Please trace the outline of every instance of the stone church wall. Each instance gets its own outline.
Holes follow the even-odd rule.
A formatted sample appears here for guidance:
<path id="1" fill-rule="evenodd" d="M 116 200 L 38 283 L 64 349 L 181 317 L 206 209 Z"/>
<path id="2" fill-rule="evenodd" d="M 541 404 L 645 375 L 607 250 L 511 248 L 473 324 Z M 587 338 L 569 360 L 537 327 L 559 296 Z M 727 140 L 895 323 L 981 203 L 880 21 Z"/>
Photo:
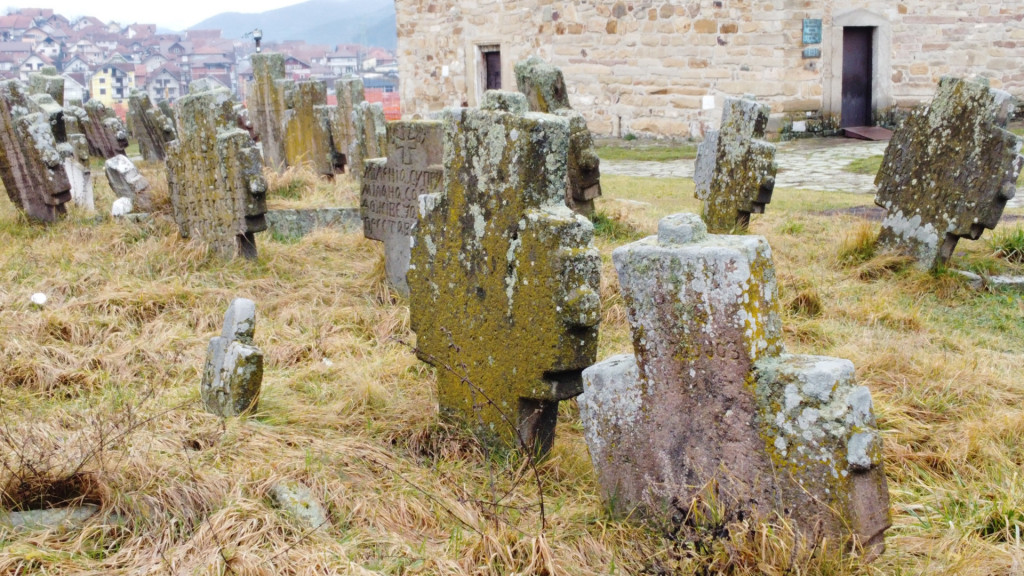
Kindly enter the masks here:
<path id="1" fill-rule="evenodd" d="M 503 89 L 515 89 L 513 65 L 533 53 L 564 69 L 572 106 L 584 113 L 595 135 L 698 136 L 717 125 L 725 97 L 751 94 L 770 105 L 774 118 L 798 118 L 808 113 L 835 117 L 840 111 L 844 26 L 874 26 L 872 106 L 880 114 L 893 105 L 907 106 L 930 98 L 941 75 L 986 76 L 994 86 L 1024 98 L 1024 11 L 1017 0 L 865 0 L 850 2 L 798 0 L 579 0 L 397 0 L 402 109 L 408 114 L 425 114 L 448 106 L 479 103 L 484 82 L 484 51 L 500 49 Z M 803 42 L 803 19 L 822 20 L 821 43 L 805 46 Z M 804 58 L 804 48 L 820 49 L 821 57 Z"/>

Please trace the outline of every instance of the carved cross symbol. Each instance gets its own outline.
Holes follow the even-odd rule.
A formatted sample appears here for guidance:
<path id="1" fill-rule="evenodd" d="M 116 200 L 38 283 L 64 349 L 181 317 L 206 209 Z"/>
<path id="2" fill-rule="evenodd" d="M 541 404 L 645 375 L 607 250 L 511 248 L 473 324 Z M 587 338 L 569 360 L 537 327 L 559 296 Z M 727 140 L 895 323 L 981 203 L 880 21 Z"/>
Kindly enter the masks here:
<path id="1" fill-rule="evenodd" d="M 408 126 L 400 125 L 397 128 L 395 140 L 395 146 L 401 157 L 401 163 L 404 165 L 412 164 L 413 160 L 411 154 L 417 150 L 420 144 L 424 143 L 425 135 L 423 132 L 416 130 L 410 130 Z"/>

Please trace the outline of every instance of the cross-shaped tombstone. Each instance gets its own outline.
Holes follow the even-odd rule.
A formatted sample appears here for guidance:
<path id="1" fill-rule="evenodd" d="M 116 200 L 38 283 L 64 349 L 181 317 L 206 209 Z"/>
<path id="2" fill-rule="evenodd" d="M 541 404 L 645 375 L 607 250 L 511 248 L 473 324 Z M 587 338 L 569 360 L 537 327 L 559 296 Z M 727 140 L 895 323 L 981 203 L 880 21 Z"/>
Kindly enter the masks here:
<path id="1" fill-rule="evenodd" d="M 1008 93 L 991 89 L 985 84 L 947 77 L 941 79 L 932 104 L 916 107 L 891 139 L 875 181 L 878 188 L 875 203 L 887 211 L 878 240 L 879 245 L 893 247 L 915 257 L 921 266 L 930 268 L 947 262 L 961 237 L 978 239 L 985 229 L 996 227 L 1007 201 L 1015 195 L 1015 182 L 1022 167 L 1021 139 L 1002 128 L 1007 120 L 1010 98 Z"/>
<path id="2" fill-rule="evenodd" d="M 719 131 L 709 131 L 699 147 L 695 167 L 695 196 L 702 201 L 702 217 L 712 233 L 728 233 L 747 230 L 751 213 L 763 213 L 766 204 L 770 202 L 777 170 L 774 145 L 757 139 L 763 138 L 769 115 L 769 108 L 752 100 L 726 98 L 721 125 Z"/>
<path id="3" fill-rule="evenodd" d="M 192 93 L 178 101 L 176 139 L 167 145 L 167 177 L 174 214 L 181 236 L 206 242 L 213 252 L 228 259 L 237 255 L 252 259 L 256 259 L 255 233 L 266 229 L 266 184 L 262 172 L 263 164 L 259 151 L 248 132 L 237 127 L 237 113 L 230 93 L 224 88 L 211 91 Z"/>
<path id="4" fill-rule="evenodd" d="M 255 302 L 245 298 L 235 298 L 230 304 L 225 315 L 221 336 L 212 338 L 209 344 L 201 385 L 201 396 L 205 407 L 209 412 L 223 417 L 236 416 L 256 410 L 261 388 L 263 372 L 263 353 L 254 344 L 255 318 Z"/>
<path id="5" fill-rule="evenodd" d="M 774 521 L 784 517 L 803 538 L 860 542 L 871 556 L 881 552 L 884 532 L 890 523 L 886 480 L 881 461 L 881 446 L 868 389 L 855 384 L 853 363 L 839 358 L 784 354 L 775 276 L 770 247 L 764 237 L 708 234 L 705 224 L 694 214 L 675 214 L 660 220 L 657 235 L 616 249 L 612 255 L 633 335 L 634 354 L 615 356 L 583 371 L 586 391 L 578 400 L 584 433 L 601 487 L 615 512 L 649 517 L 684 530 L 692 505 L 713 505 L 725 524 L 745 519 Z"/>
<path id="6" fill-rule="evenodd" d="M 559 116 L 526 112 L 526 98 L 519 93 L 487 91 L 483 108 L 447 110 L 444 114 L 444 176 L 442 193 L 422 196 L 409 273 L 411 326 L 416 333 L 419 358 L 438 367 L 438 393 L 441 410 L 472 426 L 481 440 L 492 446 L 522 447 L 544 453 L 553 441 L 558 402 L 581 393 L 581 370 L 595 361 L 600 314 L 599 289 L 600 257 L 593 245 L 593 225 L 565 205 L 565 184 L 569 143 L 569 123 Z"/>
<path id="7" fill-rule="evenodd" d="M 581 113 L 572 109 L 569 103 L 568 94 L 561 69 L 544 61 L 535 55 L 516 64 L 515 71 L 519 91 L 526 95 L 531 111 L 555 114 L 567 118 L 570 123 L 570 145 L 566 202 L 569 207 L 585 216 L 594 212 L 594 199 L 601 195 L 599 159 L 596 153 L 592 136 Z"/>
<path id="8" fill-rule="evenodd" d="M 402 296 L 408 296 L 409 292 L 406 276 L 409 266 L 412 229 L 416 222 L 419 195 L 439 192 L 442 176 L 442 123 L 437 121 L 396 121 L 387 124 L 386 158 L 369 159 L 365 163 L 362 181 L 360 210 L 366 238 L 384 242 L 386 272 L 389 281 Z"/>

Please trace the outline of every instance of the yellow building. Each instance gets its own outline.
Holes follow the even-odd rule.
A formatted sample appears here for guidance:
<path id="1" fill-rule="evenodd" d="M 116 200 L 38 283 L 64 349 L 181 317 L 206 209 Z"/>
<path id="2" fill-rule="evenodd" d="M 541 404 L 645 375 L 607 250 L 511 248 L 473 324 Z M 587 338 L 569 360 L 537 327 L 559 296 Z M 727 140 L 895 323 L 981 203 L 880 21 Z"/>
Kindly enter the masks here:
<path id="1" fill-rule="evenodd" d="M 89 85 L 90 99 L 98 100 L 108 107 L 117 102 L 126 101 L 135 85 L 135 72 L 134 65 L 126 62 L 111 60 L 101 65 L 91 78 Z"/>

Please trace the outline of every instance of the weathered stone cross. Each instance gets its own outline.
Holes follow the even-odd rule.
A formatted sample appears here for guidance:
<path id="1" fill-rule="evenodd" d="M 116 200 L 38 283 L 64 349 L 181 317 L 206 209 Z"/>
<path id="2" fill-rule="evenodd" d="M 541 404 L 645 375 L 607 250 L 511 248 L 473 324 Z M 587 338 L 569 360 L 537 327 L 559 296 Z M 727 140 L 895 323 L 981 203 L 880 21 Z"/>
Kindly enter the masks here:
<path id="1" fill-rule="evenodd" d="M 763 213 L 766 204 L 770 202 L 777 170 L 774 145 L 755 139 L 763 138 L 769 112 L 768 107 L 751 100 L 726 98 L 721 126 L 718 131 L 710 131 L 699 146 L 695 167 L 695 196 L 703 202 L 702 216 L 711 233 L 729 233 L 747 230 L 751 213 Z"/>

